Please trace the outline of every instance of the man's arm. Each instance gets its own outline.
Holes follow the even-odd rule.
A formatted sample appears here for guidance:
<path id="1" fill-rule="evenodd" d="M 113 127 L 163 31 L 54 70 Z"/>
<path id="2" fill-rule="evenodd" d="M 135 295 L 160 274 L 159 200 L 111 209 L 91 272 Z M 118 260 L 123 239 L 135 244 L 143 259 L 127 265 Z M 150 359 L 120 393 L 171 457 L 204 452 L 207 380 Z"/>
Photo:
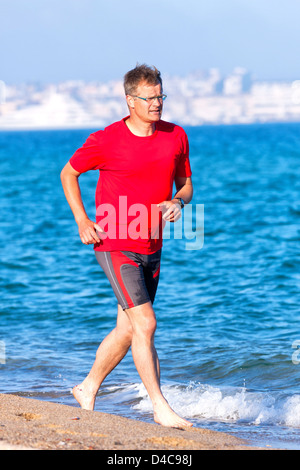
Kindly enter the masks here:
<path id="1" fill-rule="evenodd" d="M 163 214 L 163 219 L 170 222 L 174 222 L 181 217 L 181 207 L 179 202 L 177 198 L 181 198 L 186 205 L 192 200 L 193 194 L 193 187 L 191 177 L 175 177 L 175 184 L 177 192 L 171 201 L 164 201 L 157 205 L 165 210 Z"/>
<path id="2" fill-rule="evenodd" d="M 176 202 L 176 198 L 180 198 L 183 199 L 184 203 L 187 204 L 192 200 L 193 194 L 193 187 L 191 177 L 179 177 L 175 178 L 175 184 L 177 192 L 171 201 Z"/>
<path id="3" fill-rule="evenodd" d="M 61 173 L 61 180 L 64 192 L 67 200 L 73 213 L 76 222 L 78 226 L 79 233 L 81 240 L 84 244 L 93 244 L 101 242 L 95 230 L 102 232 L 104 231 L 95 223 L 89 219 L 86 213 L 82 199 L 78 179 L 81 173 L 77 172 L 68 161 Z"/>

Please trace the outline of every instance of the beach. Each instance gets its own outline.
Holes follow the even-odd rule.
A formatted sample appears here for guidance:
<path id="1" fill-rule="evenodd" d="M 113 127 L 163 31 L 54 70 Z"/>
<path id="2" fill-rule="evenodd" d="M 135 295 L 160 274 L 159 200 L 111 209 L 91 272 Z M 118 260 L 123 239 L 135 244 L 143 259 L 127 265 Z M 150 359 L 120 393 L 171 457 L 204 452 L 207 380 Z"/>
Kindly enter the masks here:
<path id="1" fill-rule="evenodd" d="M 248 446 L 246 441 L 221 432 L 213 431 L 201 428 L 190 428 L 178 429 L 168 428 L 155 424 L 147 423 L 97 411 L 92 412 L 75 407 L 7 394 L 0 394 L 0 450 L 112 450 L 116 451 L 131 450 L 170 450 L 174 451 L 189 450 L 254 450 L 258 448 Z"/>

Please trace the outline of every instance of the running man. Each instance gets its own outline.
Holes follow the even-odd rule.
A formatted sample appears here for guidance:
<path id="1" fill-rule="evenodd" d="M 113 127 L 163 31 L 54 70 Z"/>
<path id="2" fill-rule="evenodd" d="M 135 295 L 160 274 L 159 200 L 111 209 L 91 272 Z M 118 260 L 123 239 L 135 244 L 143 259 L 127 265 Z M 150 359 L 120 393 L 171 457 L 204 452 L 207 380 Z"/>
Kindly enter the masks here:
<path id="1" fill-rule="evenodd" d="M 65 195 L 77 223 L 81 241 L 86 245 L 93 244 L 97 260 L 108 277 L 118 301 L 118 308 L 116 326 L 100 344 L 91 370 L 81 384 L 74 387 L 72 393 L 83 409 L 93 410 L 97 393 L 105 377 L 117 366 L 131 347 L 134 363 L 152 402 L 155 422 L 170 427 L 193 426 L 190 422 L 182 418 L 171 408 L 161 392 L 159 362 L 154 343 L 156 320 L 153 305 L 159 277 L 162 242 L 162 231 L 153 222 L 153 207 L 160 213 L 160 225 L 162 220 L 174 222 L 180 218 L 183 206 L 191 201 L 193 192 L 189 159 L 189 149 L 187 136 L 181 127 L 161 120 L 164 98 L 160 72 L 154 67 L 138 65 L 124 76 L 124 86 L 129 115 L 120 121 L 90 135 L 85 143 L 74 154 L 61 172 L 61 179 Z M 82 200 L 78 179 L 81 174 L 90 170 L 101 170 L 96 190 L 96 222 L 89 219 Z M 138 210 L 144 217 L 139 218 L 139 228 L 133 224 Z M 174 181 L 177 193 L 172 197 Z M 106 214 L 113 207 L 111 219 Z"/>

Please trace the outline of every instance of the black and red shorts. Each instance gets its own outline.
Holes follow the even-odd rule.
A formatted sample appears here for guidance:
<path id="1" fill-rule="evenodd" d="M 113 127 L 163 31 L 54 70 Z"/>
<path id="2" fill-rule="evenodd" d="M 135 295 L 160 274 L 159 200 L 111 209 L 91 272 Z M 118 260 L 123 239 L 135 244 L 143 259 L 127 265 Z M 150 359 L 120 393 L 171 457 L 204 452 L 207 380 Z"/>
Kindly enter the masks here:
<path id="1" fill-rule="evenodd" d="M 119 303 L 123 309 L 131 308 L 140 305 L 149 301 L 154 302 L 159 278 L 161 255 L 161 249 L 156 252 L 148 255 L 127 251 L 95 251 L 96 258 L 108 278 Z"/>

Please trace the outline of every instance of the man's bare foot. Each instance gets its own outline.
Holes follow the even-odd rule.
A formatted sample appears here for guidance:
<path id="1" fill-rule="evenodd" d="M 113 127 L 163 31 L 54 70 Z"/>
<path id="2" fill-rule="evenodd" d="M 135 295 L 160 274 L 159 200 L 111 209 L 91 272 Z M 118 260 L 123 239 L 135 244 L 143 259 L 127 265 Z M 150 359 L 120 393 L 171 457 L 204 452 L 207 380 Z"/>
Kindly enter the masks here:
<path id="1" fill-rule="evenodd" d="M 81 385 L 77 385 L 72 389 L 72 393 L 74 397 L 80 405 L 82 409 L 90 410 L 92 411 L 94 410 L 95 400 L 95 395 L 86 390 L 82 383 Z"/>
<path id="2" fill-rule="evenodd" d="M 188 427 L 192 427 L 193 425 L 192 423 L 182 418 L 173 411 L 167 402 L 165 405 L 158 408 L 154 411 L 154 420 L 155 422 L 164 426 L 177 428 Z"/>

